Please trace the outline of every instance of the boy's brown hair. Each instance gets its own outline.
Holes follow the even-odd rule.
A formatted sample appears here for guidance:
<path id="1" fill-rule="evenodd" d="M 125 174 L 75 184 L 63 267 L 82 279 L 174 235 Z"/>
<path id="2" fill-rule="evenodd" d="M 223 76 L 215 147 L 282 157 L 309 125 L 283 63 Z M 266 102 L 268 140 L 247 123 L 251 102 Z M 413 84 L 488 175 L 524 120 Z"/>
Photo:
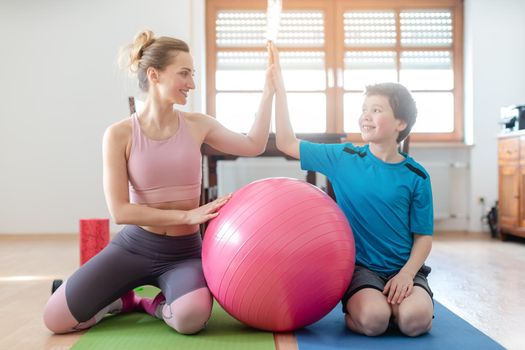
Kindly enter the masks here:
<path id="1" fill-rule="evenodd" d="M 380 83 L 378 84 L 370 85 L 366 86 L 365 96 L 370 96 L 375 95 L 384 96 L 388 98 L 391 107 L 394 113 L 394 117 L 405 122 L 407 126 L 404 130 L 400 132 L 396 141 L 399 143 L 407 137 L 416 121 L 417 111 L 416 103 L 408 89 L 399 83 Z"/>

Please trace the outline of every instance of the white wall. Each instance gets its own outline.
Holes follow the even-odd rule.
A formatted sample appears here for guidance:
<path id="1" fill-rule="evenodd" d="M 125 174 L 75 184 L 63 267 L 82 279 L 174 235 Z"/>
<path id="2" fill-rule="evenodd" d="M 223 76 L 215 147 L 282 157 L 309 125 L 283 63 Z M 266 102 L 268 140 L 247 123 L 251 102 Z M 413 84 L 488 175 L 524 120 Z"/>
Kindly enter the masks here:
<path id="1" fill-rule="evenodd" d="M 498 196 L 497 179 L 497 143 L 498 123 L 500 107 L 512 104 L 525 104 L 525 39 L 525 2 L 521 0 L 466 0 L 465 5 L 465 39 L 467 87 L 472 87 L 467 92 L 467 117 L 472 119 L 471 135 L 473 144 L 470 160 L 471 164 L 470 203 L 471 209 L 469 231 L 478 231 L 482 228 L 479 219 L 479 197 L 485 198 L 487 205 L 492 205 Z"/>
<path id="2" fill-rule="evenodd" d="M 102 193 L 101 172 L 101 140 L 104 128 L 128 115 L 127 96 L 137 94 L 135 83 L 116 67 L 117 48 L 131 41 L 137 31 L 148 27 L 159 34 L 176 36 L 189 42 L 194 54 L 198 85 L 188 108 L 201 111 L 204 104 L 204 0 L 160 0 L 70 1 L 64 0 L 0 1 L 0 31 L 3 35 L 0 52 L 0 233 L 76 232 L 79 217 L 109 217 Z M 471 152 L 466 148 L 425 149 L 413 148 L 411 152 L 421 163 L 452 159 L 469 162 L 472 176 L 463 190 L 456 193 L 458 199 L 468 198 L 469 220 L 452 220 L 438 225 L 452 229 L 482 230 L 478 197 L 484 197 L 489 205 L 497 198 L 496 137 L 500 106 L 516 103 L 525 103 L 525 24 L 522 19 L 525 9 L 525 3 L 520 0 L 465 0 L 466 119 L 471 118 L 469 137 L 473 144 Z M 226 190 L 244 183 L 242 179 L 231 181 L 233 175 L 244 174 L 246 179 L 255 178 L 247 166 L 251 161 L 243 161 L 238 167 L 222 166 L 223 185 Z M 301 176 L 299 171 L 276 164 L 274 170 L 278 175 Z"/>
<path id="3" fill-rule="evenodd" d="M 0 30 L 2 37 L 0 48 L 0 168 L 0 233 L 76 232 L 79 217 L 108 217 L 102 190 L 101 163 L 101 139 L 106 126 L 128 116 L 127 96 L 136 94 L 135 82 L 117 67 L 116 60 L 119 47 L 130 42 L 139 30 L 149 28 L 160 34 L 175 36 L 185 40 L 191 40 L 191 2 L 187 0 L 135 0 L 101 1 L 34 0 L 30 1 L 0 1 Z"/>

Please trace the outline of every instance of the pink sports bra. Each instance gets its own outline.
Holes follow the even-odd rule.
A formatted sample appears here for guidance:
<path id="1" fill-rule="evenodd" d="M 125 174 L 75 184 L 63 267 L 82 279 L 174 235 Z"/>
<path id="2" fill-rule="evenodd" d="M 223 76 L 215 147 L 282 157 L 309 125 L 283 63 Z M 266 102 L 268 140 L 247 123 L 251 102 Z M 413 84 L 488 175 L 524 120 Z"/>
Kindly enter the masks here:
<path id="1" fill-rule="evenodd" d="M 138 117 L 136 113 L 132 115 L 132 145 L 127 166 L 128 170 L 130 199 L 131 203 L 145 204 L 194 199 L 200 197 L 202 175 L 201 168 L 201 161 L 202 157 L 200 148 L 190 133 L 183 117 L 179 111 L 179 128 L 175 134 L 166 140 L 152 140 L 142 133 Z"/>

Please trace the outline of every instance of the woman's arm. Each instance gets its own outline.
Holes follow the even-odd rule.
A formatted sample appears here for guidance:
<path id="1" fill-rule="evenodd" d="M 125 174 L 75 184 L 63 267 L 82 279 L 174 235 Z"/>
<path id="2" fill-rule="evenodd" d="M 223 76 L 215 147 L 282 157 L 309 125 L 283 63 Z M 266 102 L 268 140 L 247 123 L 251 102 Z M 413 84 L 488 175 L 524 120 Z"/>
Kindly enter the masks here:
<path id="1" fill-rule="evenodd" d="M 108 208 L 116 224 L 130 224 L 148 226 L 162 226 L 185 225 L 199 224 L 209 220 L 217 215 L 216 211 L 227 202 L 228 197 L 222 197 L 204 206 L 189 211 L 181 210 L 176 210 L 158 209 L 130 203 L 129 198 L 127 163 L 125 154 L 130 132 L 125 124 L 116 124 L 109 127 L 104 134 L 103 143 L 103 180 L 104 192 Z"/>
<path id="2" fill-rule="evenodd" d="M 297 159 L 300 159 L 300 142 L 296 137 L 291 124 L 290 120 L 285 86 L 283 81 L 278 52 L 273 43 L 270 43 L 270 52 L 272 56 L 273 63 L 272 76 L 276 94 L 276 142 L 277 148 L 286 154 Z"/>
<path id="3" fill-rule="evenodd" d="M 274 91 L 271 75 L 271 68 L 269 67 L 266 72 L 265 84 L 262 96 L 256 116 L 251 128 L 247 135 L 234 132 L 226 128 L 215 119 L 207 116 L 203 120 L 208 131 L 203 141 L 216 149 L 225 153 L 242 156 L 256 156 L 264 152 L 267 143 L 270 127 L 271 116 Z"/>

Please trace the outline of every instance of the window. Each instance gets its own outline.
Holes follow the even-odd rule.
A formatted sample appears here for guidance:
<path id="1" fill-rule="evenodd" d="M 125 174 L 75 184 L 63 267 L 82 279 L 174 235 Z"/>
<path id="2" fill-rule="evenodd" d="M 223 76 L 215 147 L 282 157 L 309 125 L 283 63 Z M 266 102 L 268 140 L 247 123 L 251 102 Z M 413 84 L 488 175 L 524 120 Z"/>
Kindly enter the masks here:
<path id="1" fill-rule="evenodd" d="M 369 1 L 357 0 L 284 0 L 279 32 L 276 43 L 279 48 L 294 130 L 299 133 L 320 133 L 327 132 L 348 133 L 350 140 L 359 140 L 357 120 L 361 109 L 364 86 L 376 82 L 397 81 L 411 89 L 418 106 L 418 120 L 412 131 L 412 141 L 459 141 L 463 139 L 462 50 L 462 0 L 400 0 L 395 2 L 384 0 Z M 207 0 L 207 111 L 234 131 L 248 132 L 258 105 L 263 84 L 266 61 L 265 38 L 267 1 Z"/>

